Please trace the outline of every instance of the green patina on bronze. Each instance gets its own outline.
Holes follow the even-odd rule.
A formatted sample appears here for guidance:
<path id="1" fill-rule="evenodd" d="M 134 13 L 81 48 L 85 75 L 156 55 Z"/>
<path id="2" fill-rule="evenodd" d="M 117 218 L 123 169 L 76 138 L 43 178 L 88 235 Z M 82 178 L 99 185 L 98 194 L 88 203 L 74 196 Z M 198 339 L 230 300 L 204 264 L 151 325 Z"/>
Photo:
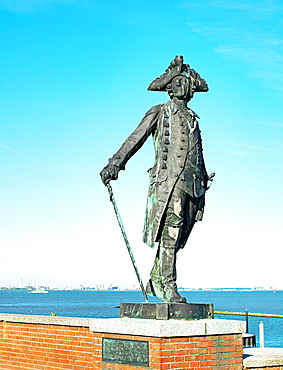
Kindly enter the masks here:
<path id="1" fill-rule="evenodd" d="M 205 194 L 214 175 L 208 175 L 205 166 L 202 147 L 201 133 L 199 128 L 198 117 L 187 105 L 195 93 L 208 91 L 208 86 L 198 73 L 187 64 L 183 64 L 183 57 L 177 56 L 170 64 L 165 73 L 150 84 L 148 90 L 155 91 L 167 91 L 170 97 L 169 102 L 155 106 L 148 111 L 139 125 L 113 156 L 106 167 L 100 173 L 102 180 L 106 186 L 112 180 L 116 180 L 120 170 L 124 170 L 127 162 L 142 146 L 149 136 L 153 136 L 155 152 L 155 160 L 153 166 L 149 171 L 149 186 L 145 218 L 143 234 L 143 241 L 152 248 L 158 242 L 158 249 L 151 273 L 151 278 L 146 287 L 146 292 L 150 295 L 157 296 L 165 302 L 185 303 L 186 299 L 178 294 L 176 282 L 176 255 L 179 250 L 184 247 L 196 221 L 200 221 L 203 215 Z"/>
<path id="2" fill-rule="evenodd" d="M 149 367 L 149 345 L 148 341 L 131 340 L 108 338 L 102 338 L 102 360 L 105 362 L 110 362 L 124 364 Z"/>
<path id="3" fill-rule="evenodd" d="M 120 303 L 120 317 L 129 318 L 152 319 L 162 320 L 177 319 L 195 320 L 200 319 L 214 318 L 214 309 L 212 304 L 194 304 L 172 303 Z"/>

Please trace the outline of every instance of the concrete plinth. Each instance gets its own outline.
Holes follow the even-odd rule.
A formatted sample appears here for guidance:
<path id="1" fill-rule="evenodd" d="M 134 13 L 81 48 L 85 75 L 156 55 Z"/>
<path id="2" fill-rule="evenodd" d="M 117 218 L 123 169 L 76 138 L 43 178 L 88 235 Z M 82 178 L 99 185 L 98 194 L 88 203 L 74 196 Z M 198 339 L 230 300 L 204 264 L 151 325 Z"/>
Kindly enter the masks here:
<path id="1" fill-rule="evenodd" d="M 0 314 L 0 370 L 32 370 L 37 369 L 64 370 L 68 369 L 97 370 L 107 370 L 111 369 L 120 370 L 169 370 L 173 369 L 184 370 L 242 370 L 242 333 L 245 329 L 245 322 L 230 320 L 211 319 L 195 320 L 162 320 L 125 318 L 105 319 L 93 319 Z"/>
<path id="2" fill-rule="evenodd" d="M 283 348 L 244 348 L 244 359 L 243 363 L 244 365 L 244 369 L 254 370 L 255 369 L 259 370 L 261 369 L 272 370 L 276 369 L 279 370 L 283 369 Z"/>
<path id="3" fill-rule="evenodd" d="M 183 337 L 200 336 L 215 335 L 236 334 L 241 333 L 241 340 L 242 338 L 242 334 L 245 330 L 246 324 L 244 321 L 216 319 L 190 320 L 164 320 L 142 319 L 120 318 L 115 318 L 111 319 L 92 319 L 90 322 L 90 330 L 96 332 L 129 335 L 135 335 L 155 337 L 165 338 L 172 337 Z"/>
<path id="4" fill-rule="evenodd" d="M 97 353 L 100 360 L 96 369 L 131 369 L 134 365 L 136 370 L 140 370 L 146 368 L 154 370 L 181 369 L 230 370 L 242 370 L 242 334 L 245 330 L 245 322 L 233 320 L 208 319 L 196 320 L 163 320 L 120 318 L 116 319 L 96 319 L 91 321 L 90 329 L 97 338 Z"/>

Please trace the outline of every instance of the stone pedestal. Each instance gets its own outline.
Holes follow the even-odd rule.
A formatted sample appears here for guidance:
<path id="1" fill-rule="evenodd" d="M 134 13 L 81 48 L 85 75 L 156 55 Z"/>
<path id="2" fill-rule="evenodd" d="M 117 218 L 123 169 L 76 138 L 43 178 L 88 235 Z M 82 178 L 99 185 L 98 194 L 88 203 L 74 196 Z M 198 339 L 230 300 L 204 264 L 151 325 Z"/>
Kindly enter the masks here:
<path id="1" fill-rule="evenodd" d="M 32 370 L 36 369 L 63 370 L 69 369 L 84 370 L 104 370 L 108 369 L 125 370 L 220 370 L 242 370 L 242 334 L 245 330 L 246 323 L 239 321 L 212 319 L 190 320 L 167 320 L 123 318 L 107 319 L 75 318 L 44 316 L 0 314 L 0 370 Z M 252 370 L 257 369 L 271 370 L 282 369 L 282 353 L 272 353 L 273 359 L 270 358 L 270 353 L 264 353 L 246 352 L 246 357 L 244 361 L 244 369 Z M 255 351 L 256 347 L 244 351 Z"/>
<path id="2" fill-rule="evenodd" d="M 90 327 L 95 339 L 94 355 L 95 355 L 94 369 L 107 370 L 105 369 L 141 370 L 146 368 L 152 370 L 182 369 L 207 370 L 242 370 L 243 363 L 242 356 L 243 352 L 242 341 L 242 334 L 245 330 L 245 322 L 234 320 L 206 319 L 196 320 L 161 320 L 145 319 L 120 318 L 116 319 L 91 319 Z"/>

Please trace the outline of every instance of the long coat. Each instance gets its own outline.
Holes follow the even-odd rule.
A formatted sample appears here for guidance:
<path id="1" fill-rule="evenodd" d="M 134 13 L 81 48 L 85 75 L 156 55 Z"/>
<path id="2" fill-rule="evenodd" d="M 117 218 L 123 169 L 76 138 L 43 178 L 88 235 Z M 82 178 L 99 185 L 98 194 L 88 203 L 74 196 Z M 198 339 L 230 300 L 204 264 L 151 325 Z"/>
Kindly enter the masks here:
<path id="1" fill-rule="evenodd" d="M 144 242 L 154 248 L 154 244 L 158 239 L 162 225 L 162 217 L 166 209 L 170 195 L 176 185 L 184 190 L 192 197 L 203 197 L 207 188 L 207 184 L 208 176 L 205 167 L 202 151 L 201 137 L 196 115 L 191 109 L 179 107 L 172 99 L 168 102 L 151 108 L 146 114 L 140 124 L 124 143 L 115 155 L 109 159 L 109 163 L 116 165 L 120 169 L 124 169 L 127 162 L 141 147 L 149 136 L 153 135 L 155 151 L 155 160 L 154 165 L 149 171 L 150 180 L 145 219 L 143 237 Z"/>

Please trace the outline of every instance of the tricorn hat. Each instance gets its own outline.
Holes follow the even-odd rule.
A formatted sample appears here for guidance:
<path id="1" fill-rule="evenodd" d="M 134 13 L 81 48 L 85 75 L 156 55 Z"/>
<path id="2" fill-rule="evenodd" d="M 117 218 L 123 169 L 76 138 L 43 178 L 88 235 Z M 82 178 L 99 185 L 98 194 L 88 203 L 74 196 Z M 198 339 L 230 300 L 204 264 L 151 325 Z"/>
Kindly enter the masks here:
<path id="1" fill-rule="evenodd" d="M 174 77 L 181 75 L 185 76 L 189 78 L 192 84 L 192 92 L 204 92 L 208 91 L 208 86 L 205 80 L 201 78 L 199 74 L 187 64 L 183 64 L 183 56 L 176 56 L 174 60 L 170 64 L 167 70 L 158 78 L 153 81 L 148 88 L 148 90 L 153 91 L 166 91 L 167 84 L 170 84 Z"/>

